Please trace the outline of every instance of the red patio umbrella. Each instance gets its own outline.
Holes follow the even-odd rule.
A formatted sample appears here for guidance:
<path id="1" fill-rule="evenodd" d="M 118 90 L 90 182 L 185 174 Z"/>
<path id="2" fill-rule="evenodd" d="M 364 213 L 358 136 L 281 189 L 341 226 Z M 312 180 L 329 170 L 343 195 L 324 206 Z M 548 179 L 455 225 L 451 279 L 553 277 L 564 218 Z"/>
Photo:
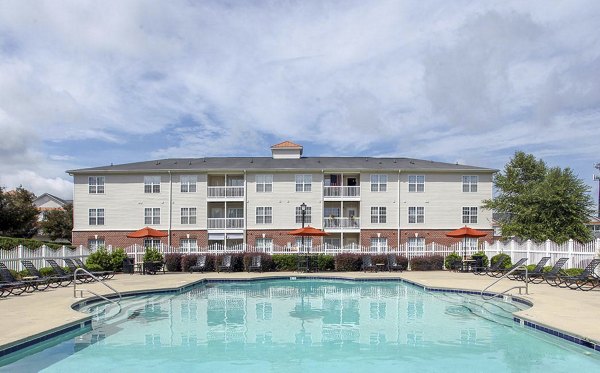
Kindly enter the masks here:
<path id="1" fill-rule="evenodd" d="M 305 227 L 303 227 L 298 229 L 287 232 L 289 235 L 305 237 L 312 237 L 325 236 L 329 235 L 329 234 L 319 229 L 309 226 Z M 307 273 L 309 270 L 309 265 L 308 258 L 309 250 L 308 248 L 306 255 L 306 259 Z"/>
<path id="2" fill-rule="evenodd" d="M 487 235 L 487 233 L 465 226 L 456 230 L 446 233 L 446 236 L 451 237 L 459 238 L 463 238 L 463 259 L 466 258 L 466 238 L 475 238 L 482 237 Z"/>
<path id="3" fill-rule="evenodd" d="M 145 227 L 143 228 L 138 230 L 130 234 L 126 234 L 128 238 L 139 238 L 158 237 L 166 237 L 169 235 L 166 233 L 149 227 Z"/>

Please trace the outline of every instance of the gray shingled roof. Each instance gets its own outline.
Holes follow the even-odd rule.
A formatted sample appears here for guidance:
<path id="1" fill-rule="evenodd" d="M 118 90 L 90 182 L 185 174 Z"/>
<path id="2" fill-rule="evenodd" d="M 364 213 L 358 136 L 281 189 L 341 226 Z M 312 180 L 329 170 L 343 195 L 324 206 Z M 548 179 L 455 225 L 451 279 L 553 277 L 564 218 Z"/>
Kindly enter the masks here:
<path id="1" fill-rule="evenodd" d="M 276 170 L 314 170 L 337 171 L 383 170 L 392 171 L 402 170 L 437 171 L 464 171 L 497 172 L 493 169 L 471 166 L 406 158 L 343 157 L 304 157 L 297 159 L 274 159 L 270 157 L 213 157 L 211 158 L 192 158 L 166 159 L 79 169 L 66 171 L 70 174 L 79 174 L 97 172 L 115 172 L 120 173 L 127 172 L 170 171 L 197 171 L 202 172 L 211 171 Z"/>

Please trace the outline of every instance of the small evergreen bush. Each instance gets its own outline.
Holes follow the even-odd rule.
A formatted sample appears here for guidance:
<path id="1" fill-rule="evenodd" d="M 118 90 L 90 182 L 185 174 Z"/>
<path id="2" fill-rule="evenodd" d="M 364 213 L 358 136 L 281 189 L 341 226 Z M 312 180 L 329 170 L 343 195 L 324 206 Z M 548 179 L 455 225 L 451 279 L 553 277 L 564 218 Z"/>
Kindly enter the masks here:
<path id="1" fill-rule="evenodd" d="M 298 260 L 297 255 L 281 254 L 273 254 L 272 258 L 276 271 L 297 271 L 297 266 Z"/>
<path id="2" fill-rule="evenodd" d="M 148 247 L 147 249 L 146 247 L 145 253 L 143 257 L 143 261 L 146 262 L 156 262 L 163 261 L 163 256 L 159 251 L 158 249 L 152 247 Z"/>
<path id="3" fill-rule="evenodd" d="M 166 267 L 169 272 L 181 272 L 182 266 L 182 256 L 184 256 L 180 253 L 167 253 L 169 254 L 165 254 L 165 263 Z"/>
<path id="4" fill-rule="evenodd" d="M 335 271 L 360 271 L 362 266 L 362 255 L 358 254 L 339 254 L 335 256 Z"/>
<path id="5" fill-rule="evenodd" d="M 462 257 L 458 254 L 455 251 L 447 256 L 446 257 L 444 261 L 445 268 L 448 270 L 459 270 L 462 266 Z"/>
<path id="6" fill-rule="evenodd" d="M 444 261 L 444 257 L 440 255 L 433 255 L 429 256 L 421 256 L 412 258 L 410 262 L 411 266 L 411 270 L 420 271 L 439 270 L 443 270 Z"/>
<path id="7" fill-rule="evenodd" d="M 506 254 L 502 253 L 501 253 L 492 257 L 491 261 L 491 265 L 495 265 L 498 261 L 502 261 L 502 263 L 499 268 L 504 269 L 508 268 L 512 265 L 510 256 Z"/>

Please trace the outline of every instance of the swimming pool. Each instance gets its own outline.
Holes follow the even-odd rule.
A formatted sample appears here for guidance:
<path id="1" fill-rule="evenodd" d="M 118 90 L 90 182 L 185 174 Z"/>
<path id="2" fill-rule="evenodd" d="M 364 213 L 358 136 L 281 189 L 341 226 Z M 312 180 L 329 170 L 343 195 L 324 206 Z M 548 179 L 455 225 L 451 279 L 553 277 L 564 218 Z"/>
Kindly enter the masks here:
<path id="1" fill-rule="evenodd" d="M 336 280 L 297 280 L 208 283 L 181 294 L 146 295 L 124 298 L 120 314 L 112 305 L 95 304 L 82 309 L 97 315 L 92 330 L 80 335 L 67 335 L 55 341 L 55 345 L 36 353 L 24 351 L 21 358 L 13 362 L 4 361 L 0 371 L 102 371 L 144 371 L 149 369 L 161 371 L 266 372 L 364 372 L 372 369 L 382 372 L 415 369 L 422 371 L 534 371 L 561 372 L 574 368 L 599 370 L 600 362 L 598 354 L 530 329 L 523 328 L 513 322 L 511 313 L 524 306 L 500 301 L 484 302 L 480 297 L 453 293 L 428 292 L 404 282 L 380 281 L 359 282 Z"/>

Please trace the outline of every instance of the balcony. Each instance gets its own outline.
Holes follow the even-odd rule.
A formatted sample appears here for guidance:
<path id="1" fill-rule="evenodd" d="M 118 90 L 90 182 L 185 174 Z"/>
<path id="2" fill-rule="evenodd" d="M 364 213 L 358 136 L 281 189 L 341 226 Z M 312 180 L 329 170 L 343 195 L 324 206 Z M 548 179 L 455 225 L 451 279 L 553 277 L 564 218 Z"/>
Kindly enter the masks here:
<path id="1" fill-rule="evenodd" d="M 360 231 L 360 218 L 358 217 L 348 218 L 350 217 L 325 217 L 324 220 L 324 229 L 330 231 Z"/>
<path id="2" fill-rule="evenodd" d="M 207 199 L 216 200 L 221 200 L 225 199 L 230 200 L 242 200 L 244 197 L 244 186 L 208 186 Z"/>
<path id="3" fill-rule="evenodd" d="M 223 230 L 230 230 L 228 229 L 235 230 L 244 229 L 244 218 L 208 218 L 207 225 L 208 229 Z"/>
<path id="4" fill-rule="evenodd" d="M 360 186 L 324 186 L 324 198 L 327 199 L 339 200 L 341 199 L 356 200 L 360 200 Z"/>

